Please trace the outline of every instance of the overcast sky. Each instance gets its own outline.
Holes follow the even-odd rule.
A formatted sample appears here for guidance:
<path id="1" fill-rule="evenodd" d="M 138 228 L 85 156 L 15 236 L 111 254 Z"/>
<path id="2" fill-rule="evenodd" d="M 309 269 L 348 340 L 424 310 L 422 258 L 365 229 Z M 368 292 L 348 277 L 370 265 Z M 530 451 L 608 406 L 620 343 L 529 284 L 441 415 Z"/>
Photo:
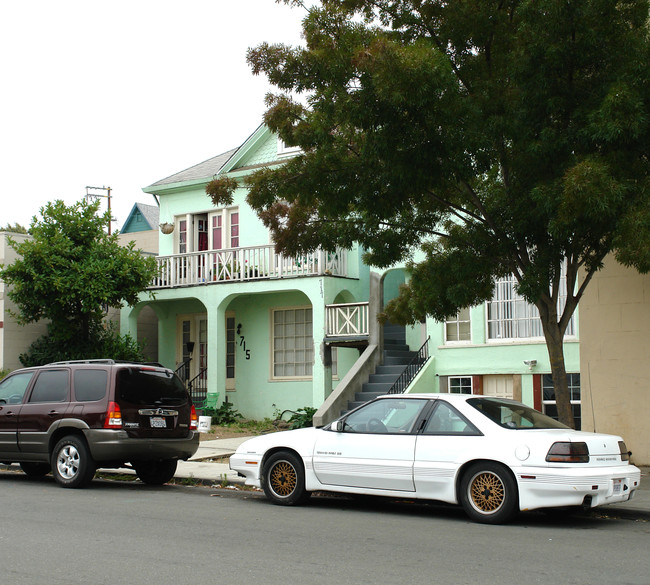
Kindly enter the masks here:
<path id="1" fill-rule="evenodd" d="M 84 197 L 87 186 L 112 187 L 113 228 L 122 226 L 135 201 L 154 204 L 154 198 L 141 190 L 152 183 L 239 145 L 261 124 L 265 93 L 271 89 L 264 77 L 253 77 L 245 60 L 246 50 L 264 41 L 299 44 L 303 10 L 265 0 L 8 0 L 0 2 L 0 42 L 2 89 L 0 100 L 0 202 L 0 227 L 16 222 L 26 226 L 48 200 L 63 199 L 68 205 Z"/>

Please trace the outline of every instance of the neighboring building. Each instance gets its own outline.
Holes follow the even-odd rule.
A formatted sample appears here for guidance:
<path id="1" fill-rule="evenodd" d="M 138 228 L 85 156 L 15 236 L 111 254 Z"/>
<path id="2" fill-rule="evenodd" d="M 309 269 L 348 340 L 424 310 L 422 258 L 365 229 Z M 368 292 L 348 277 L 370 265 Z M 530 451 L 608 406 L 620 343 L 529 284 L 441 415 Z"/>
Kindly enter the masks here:
<path id="1" fill-rule="evenodd" d="M 602 270 L 595 275 L 580 303 L 581 327 L 581 362 L 583 402 L 583 429 L 622 435 L 632 453 L 632 460 L 638 465 L 650 465 L 650 431 L 648 420 L 650 410 L 648 406 L 649 386 L 650 342 L 647 335 L 650 330 L 650 275 L 641 275 L 636 270 L 622 266 L 612 257 L 608 257 Z"/>
<path id="2" fill-rule="evenodd" d="M 8 297 L 6 284 L 0 280 L 0 370 L 12 370 L 22 367 L 19 358 L 21 354 L 26 352 L 30 345 L 39 337 L 47 334 L 47 322 L 32 323 L 24 326 L 17 323 L 11 312 L 17 313 L 17 307 Z M 14 250 L 9 245 L 7 240 L 10 236 L 14 241 L 19 243 L 28 239 L 29 235 L 4 232 L 0 232 L 0 264 L 12 264 L 18 256 Z"/>
<path id="3" fill-rule="evenodd" d="M 424 392 L 474 392 L 520 399 L 552 414 L 554 407 L 549 361 L 536 310 L 515 295 L 511 280 L 499 281 L 493 302 L 465 311 L 441 324 L 432 320 L 411 328 L 379 327 L 376 316 L 382 306 L 397 295 L 399 285 L 408 279 L 404 266 L 381 271 L 363 264 L 360 249 L 319 252 L 292 258 L 276 254 L 269 233 L 245 200 L 247 192 L 242 180 L 258 168 L 280 164 L 293 154 L 263 125 L 243 145 L 144 188 L 160 202 L 160 276 L 152 285 L 156 296 L 122 312 L 122 331 L 137 332 L 136 316 L 145 307 L 151 307 L 159 317 L 159 361 L 170 367 L 189 364 L 179 370 L 202 400 L 207 392 L 206 405 L 215 406 L 226 398 L 247 418 L 271 417 L 274 412 L 311 406 L 318 408 L 315 424 L 324 424 L 358 401 L 386 391 L 411 359 L 428 352 L 430 358 L 406 390 Z M 241 180 L 232 205 L 215 208 L 204 191 L 207 183 L 219 174 Z M 576 318 L 565 345 L 567 370 L 571 373 L 578 417 L 580 412 L 578 330 Z"/>
<path id="4" fill-rule="evenodd" d="M 118 234 L 118 240 L 121 245 L 126 246 L 131 242 L 135 242 L 135 248 L 140 250 L 143 254 L 157 256 L 159 247 L 159 209 L 157 205 L 149 205 L 142 203 L 135 203 Z M 144 348 L 143 352 L 149 361 L 158 361 L 158 319 L 152 307 L 144 307 L 138 315 L 137 340 L 142 343 Z M 115 309 L 109 309 L 107 316 L 108 319 L 115 322 L 119 325 L 120 319 L 120 311 Z"/>

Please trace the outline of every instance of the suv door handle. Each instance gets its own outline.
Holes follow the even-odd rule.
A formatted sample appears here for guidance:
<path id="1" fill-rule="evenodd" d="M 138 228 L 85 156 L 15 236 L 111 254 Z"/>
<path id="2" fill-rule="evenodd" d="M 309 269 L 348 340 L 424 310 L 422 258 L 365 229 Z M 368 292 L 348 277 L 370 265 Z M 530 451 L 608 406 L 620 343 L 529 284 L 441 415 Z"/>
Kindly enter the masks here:
<path id="1" fill-rule="evenodd" d="M 60 414 L 59 411 L 53 410 L 52 410 L 47 414 L 50 416 L 54 416 Z"/>

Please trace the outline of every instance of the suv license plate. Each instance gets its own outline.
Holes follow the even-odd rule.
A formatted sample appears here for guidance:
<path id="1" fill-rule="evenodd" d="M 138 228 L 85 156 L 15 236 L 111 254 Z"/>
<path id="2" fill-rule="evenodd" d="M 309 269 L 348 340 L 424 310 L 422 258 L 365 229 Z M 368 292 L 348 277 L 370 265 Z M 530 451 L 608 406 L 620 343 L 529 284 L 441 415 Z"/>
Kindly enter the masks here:
<path id="1" fill-rule="evenodd" d="M 166 422 L 165 418 L 161 417 L 150 417 L 150 424 L 151 428 L 167 428 Z"/>
<path id="2" fill-rule="evenodd" d="M 620 494 L 622 491 L 622 484 L 623 480 L 621 479 L 614 479 L 613 482 L 613 494 L 616 495 Z"/>

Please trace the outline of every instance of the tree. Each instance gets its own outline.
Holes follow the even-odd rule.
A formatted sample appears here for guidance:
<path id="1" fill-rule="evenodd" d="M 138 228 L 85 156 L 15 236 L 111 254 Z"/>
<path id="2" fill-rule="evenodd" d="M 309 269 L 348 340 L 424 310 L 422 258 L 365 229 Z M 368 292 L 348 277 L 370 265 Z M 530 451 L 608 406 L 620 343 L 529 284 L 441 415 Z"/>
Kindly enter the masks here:
<path id="1" fill-rule="evenodd" d="M 137 345 L 132 340 L 122 338 L 104 324 L 105 310 L 110 307 L 119 309 L 125 303 L 132 306 L 139 300 L 138 295 L 148 287 L 157 270 L 154 258 L 142 256 L 135 248 L 133 241 L 127 246 L 119 246 L 117 234 L 109 235 L 105 232 L 110 220 L 109 214 L 97 215 L 99 203 L 80 202 L 68 207 L 61 201 L 53 201 L 40 209 L 41 219 L 34 218 L 30 227 L 32 238 L 20 243 L 10 240 L 11 247 L 20 255 L 14 263 L 0 269 L 0 278 L 9 285 L 8 295 L 18 306 L 17 322 L 25 324 L 45 319 L 50 321 L 48 337 L 40 339 L 32 348 L 34 356 L 56 356 L 72 358 L 87 357 L 114 357 L 105 355 L 91 355 L 111 348 L 133 356 Z"/>
<path id="2" fill-rule="evenodd" d="M 5 227 L 1 228 L 0 227 L 0 231 L 4 231 L 13 233 L 22 234 L 27 234 L 28 232 L 27 228 L 18 223 L 13 223 L 15 224 L 8 223 Z"/>
<path id="3" fill-rule="evenodd" d="M 389 317 L 408 324 L 428 315 L 439 320 L 492 297 L 495 278 L 514 274 L 519 293 L 538 308 L 550 359 L 560 420 L 573 426 L 562 341 L 582 294 L 607 254 L 614 253 L 620 261 L 646 273 L 650 268 L 650 214 L 648 145 L 650 141 L 650 53 L 647 0 L 513 0 L 476 2 L 472 0 L 323 0 L 303 21 L 305 48 L 263 44 L 248 53 L 254 74 L 265 73 L 282 93 L 268 96 L 265 123 L 288 144 L 299 145 L 304 153 L 279 168 L 260 170 L 250 178 L 248 200 L 272 232 L 278 248 L 289 253 L 361 243 L 369 263 L 382 267 L 410 259 L 411 280 L 385 309 Z M 233 180 L 216 178 L 206 189 L 215 203 L 232 201 Z M 567 277 L 568 297 L 560 304 L 561 275 Z M 415 250 L 423 252 L 423 261 L 413 262 Z"/>

